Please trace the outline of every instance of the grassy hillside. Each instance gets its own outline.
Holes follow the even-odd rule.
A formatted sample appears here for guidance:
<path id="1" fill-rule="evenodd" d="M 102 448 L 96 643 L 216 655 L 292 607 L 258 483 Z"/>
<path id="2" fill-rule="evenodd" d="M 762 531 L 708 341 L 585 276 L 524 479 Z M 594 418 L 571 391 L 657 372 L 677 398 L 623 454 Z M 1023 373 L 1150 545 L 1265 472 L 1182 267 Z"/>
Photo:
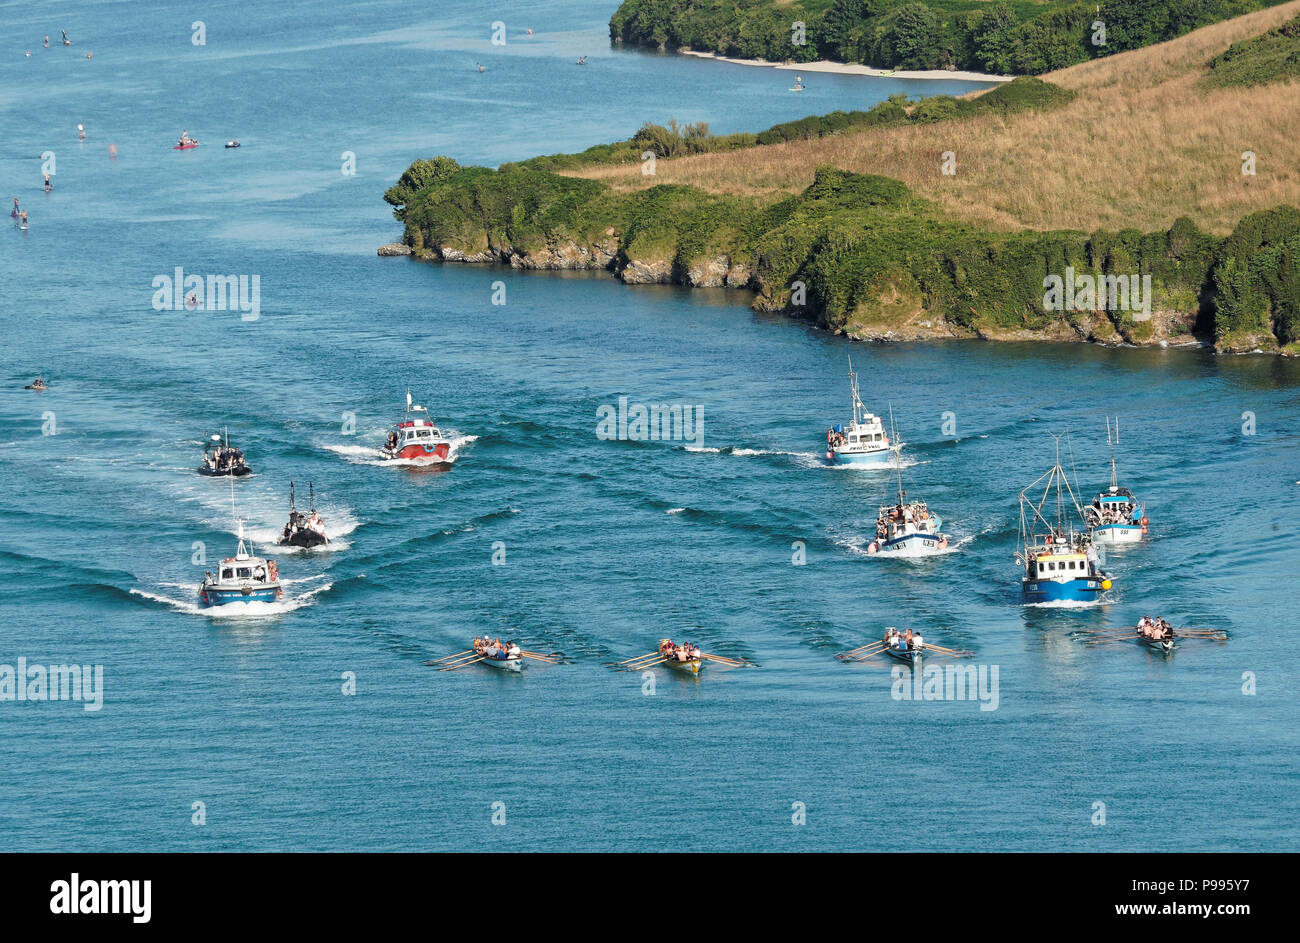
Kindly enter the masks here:
<path id="1" fill-rule="evenodd" d="M 1272 5 L 1280 0 L 1032 0 L 625 0 L 610 21 L 610 37 L 618 42 L 672 49 L 684 47 L 738 57 L 803 62 L 825 59 L 896 69 L 964 69 L 1005 74 L 1036 74 L 1171 39 L 1200 27 Z M 804 43 L 795 43 L 794 22 L 804 23 Z M 1104 35 L 1093 25 L 1104 23 Z"/>
<path id="2" fill-rule="evenodd" d="M 821 164 L 896 178 L 958 219 L 995 229 L 1162 229 L 1186 215 L 1208 230 L 1225 235 L 1249 212 L 1280 204 L 1300 205 L 1300 168 L 1294 159 L 1300 126 L 1296 87 L 1286 82 L 1207 89 L 1200 84 L 1212 61 L 1234 44 L 1254 38 L 1300 14 L 1300 2 L 1293 2 L 1215 25 L 1161 45 L 1089 62 L 1043 77 L 1078 94 L 1062 107 L 1025 110 L 1014 114 L 861 130 L 823 138 L 657 162 L 656 177 L 646 179 L 636 167 L 590 168 L 576 171 L 621 191 L 661 183 L 691 185 L 711 193 L 772 199 L 800 192 L 811 183 L 814 169 Z M 949 177 L 940 173 L 941 154 L 954 152 L 958 173 Z M 1242 175 L 1243 151 L 1256 154 L 1256 175 Z"/>
<path id="3" fill-rule="evenodd" d="M 1293 153 L 1295 86 L 1288 83 L 1206 90 L 1199 86 L 1217 55 L 1300 11 L 1297 2 L 1189 35 L 1171 44 L 1077 67 L 1050 77 L 1066 89 L 1027 78 L 972 99 L 883 104 L 870 112 L 791 123 L 774 136 L 782 140 L 799 127 L 799 139 L 760 145 L 765 134 L 719 139 L 699 130 L 657 129 L 604 149 L 488 168 L 462 168 L 445 158 L 415 163 L 386 196 L 406 225 L 406 242 L 425 257 L 541 268 L 608 268 L 627 280 L 752 287 L 761 307 L 782 310 L 861 337 L 985 336 L 1136 341 L 1185 340 L 1194 331 L 1227 349 L 1296 348 L 1300 326 L 1300 211 L 1278 203 L 1300 204 L 1300 187 L 1283 157 Z M 1100 304 L 1064 312 L 1044 309 L 1044 276 L 1072 270 L 1094 276 L 1150 276 L 1155 299 L 1150 319 Z M 659 159 L 653 176 L 643 174 L 638 148 L 651 139 L 686 156 Z M 1260 173 L 1241 180 L 1241 139 L 1256 144 Z M 956 176 L 939 172 L 944 150 L 956 153 Z M 1226 150 L 1206 163 L 1197 150 L 1215 145 Z M 1105 106 L 1119 109 L 1109 122 L 1094 119 Z M 893 174 L 871 173 L 874 163 L 897 169 Z"/>

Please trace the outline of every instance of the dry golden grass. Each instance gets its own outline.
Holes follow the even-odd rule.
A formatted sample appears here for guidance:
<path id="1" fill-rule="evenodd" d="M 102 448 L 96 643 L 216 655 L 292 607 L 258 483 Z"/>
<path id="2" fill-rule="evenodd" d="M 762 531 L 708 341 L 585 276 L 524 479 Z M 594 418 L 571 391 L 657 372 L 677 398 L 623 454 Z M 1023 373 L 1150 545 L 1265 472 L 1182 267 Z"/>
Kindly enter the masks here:
<path id="1" fill-rule="evenodd" d="M 939 202 L 952 216 L 996 228 L 1163 229 L 1183 214 L 1209 230 L 1223 234 L 1248 212 L 1285 203 L 1300 206 L 1300 83 L 1283 83 L 1254 88 L 1202 89 L 1196 85 L 1206 62 L 1236 41 L 1258 35 L 1300 13 L 1300 0 L 1207 27 L 1170 42 L 1085 63 L 1043 77 L 1080 93 L 1070 105 L 1049 111 L 856 132 L 839 136 L 657 162 L 655 177 L 643 177 L 638 165 L 596 168 L 577 172 L 625 191 L 662 183 L 689 184 L 711 193 L 779 196 L 806 188 L 817 165 L 831 164 L 850 171 L 882 174 L 904 181 L 917 193 Z M 940 174 L 941 153 L 956 153 L 957 175 Z M 1256 153 L 1257 176 L 1241 174 L 1243 150 Z"/>

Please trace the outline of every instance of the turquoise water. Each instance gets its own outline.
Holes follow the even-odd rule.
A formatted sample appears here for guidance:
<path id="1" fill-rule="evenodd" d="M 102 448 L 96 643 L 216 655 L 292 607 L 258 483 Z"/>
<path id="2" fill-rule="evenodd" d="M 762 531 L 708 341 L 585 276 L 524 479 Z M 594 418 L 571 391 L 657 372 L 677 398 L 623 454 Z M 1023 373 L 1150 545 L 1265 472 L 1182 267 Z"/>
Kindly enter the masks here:
<path id="1" fill-rule="evenodd" d="M 1298 850 L 1295 678 L 1300 659 L 1291 586 L 1297 563 L 1299 367 L 1282 359 L 1052 345 L 860 346 L 748 308 L 744 293 L 625 287 L 603 275 L 531 275 L 376 258 L 374 248 L 400 234 L 379 196 L 413 158 L 440 153 L 487 164 L 627 137 L 645 120 L 708 120 L 716 131 L 756 130 L 812 112 L 866 106 L 898 90 L 952 91 L 960 85 L 808 76 L 809 92 L 793 97 L 783 72 L 609 49 L 604 26 L 615 4 L 535 2 L 493 13 L 459 2 L 434 16 L 393 3 L 279 9 L 83 4 L 54 18 L 16 3 L 1 4 L 0 178 L 31 212 L 31 230 L 7 232 L 0 265 L 6 333 L 0 399 L 0 663 L 102 664 L 104 705 L 0 702 L 0 825 L 14 847 L 75 850 L 466 849 Z M 1121 475 L 1146 500 L 1153 523 L 1147 544 L 1109 557 L 1118 584 L 1107 605 L 1083 611 L 1021 607 L 1018 597 L 1016 493 L 1052 463 L 1051 432 L 1071 432 L 1067 463 L 1088 495 L 1108 481 L 1103 416 L 1122 417 Z M 220 619 L 196 610 L 195 540 L 216 556 L 234 549 L 229 484 L 195 475 L 203 435 L 227 424 L 258 473 L 234 486 L 252 537 L 269 540 L 285 518 L 289 480 L 314 483 L 337 544 L 328 554 L 278 553 L 288 597 L 275 613 Z M 819 461 L 824 428 L 847 417 L 847 355 L 853 354 L 870 408 L 893 409 L 908 447 L 907 488 L 944 516 L 958 552 L 913 564 L 864 556 L 889 475 L 829 469 Z M 895 701 L 888 664 L 840 665 L 832 655 L 904 624 L 999 669 L 999 704 Z M 460 438 L 459 461 L 446 473 L 418 473 L 369 460 L 408 387 Z M 153 310 L 153 279 L 175 270 L 260 276 L 260 316 Z M 596 412 L 618 400 L 699 405 L 705 418 L 702 446 L 598 440 Z M 426 667 L 479 633 L 510 635 L 574 661 L 517 676 Z M 643 680 L 602 666 L 650 649 L 666 635 L 758 662 L 759 668 Z M 1167 660 L 1127 643 L 1089 648 L 1072 632 L 1131 624 L 1143 612 L 1231 632 L 1228 644 L 1188 643 Z M 40 153 L 56 154 L 55 192 L 40 193 Z M 905 801 L 924 825 L 903 830 L 884 808 Z M 39 37 L 63 27 L 77 45 L 43 51 Z M 204 143 L 191 153 L 169 149 L 183 126 Z M 208 45 L 192 47 L 186 24 L 204 16 Z M 508 46 L 489 45 L 491 21 L 505 15 Z M 19 389 L 39 371 L 54 385 L 43 395 Z M 340 173 L 345 150 L 356 155 L 356 176 Z"/>

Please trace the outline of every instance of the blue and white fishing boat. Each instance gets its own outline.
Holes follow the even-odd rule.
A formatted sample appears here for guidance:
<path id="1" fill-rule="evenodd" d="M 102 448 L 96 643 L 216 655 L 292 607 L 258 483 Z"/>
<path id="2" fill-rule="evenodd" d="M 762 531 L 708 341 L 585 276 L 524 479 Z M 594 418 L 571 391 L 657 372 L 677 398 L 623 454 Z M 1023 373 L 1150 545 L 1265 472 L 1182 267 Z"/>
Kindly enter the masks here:
<path id="1" fill-rule="evenodd" d="M 1148 522 L 1143 505 L 1129 490 L 1118 486 L 1115 450 L 1119 443 L 1117 416 L 1112 434 L 1109 417 L 1107 423 L 1108 444 L 1111 449 L 1112 479 L 1109 489 L 1101 494 L 1083 511 L 1090 529 L 1092 538 L 1097 544 L 1120 545 L 1140 542 L 1146 533 Z"/>
<path id="2" fill-rule="evenodd" d="M 253 552 L 252 543 L 244 537 L 243 522 L 235 512 L 234 484 L 231 478 L 232 515 L 237 526 L 238 542 L 235 556 L 221 560 L 216 575 L 207 570 L 199 593 L 201 606 L 208 608 L 233 604 L 268 603 L 277 601 L 283 596 L 276 560 L 257 556 Z"/>
<path id="3" fill-rule="evenodd" d="M 1026 603 L 1085 603 L 1097 601 L 1103 593 L 1112 587 L 1112 579 L 1101 567 L 1100 561 L 1089 535 L 1074 530 L 1072 516 L 1067 518 L 1065 500 L 1067 496 L 1080 520 L 1084 516 L 1059 460 L 1059 437 L 1056 464 L 1020 493 L 1021 517 L 1021 548 L 1015 559 L 1023 569 L 1022 594 Z M 1049 498 L 1055 496 L 1055 522 L 1049 521 L 1043 512 Z M 1029 494 L 1042 484 L 1042 497 L 1036 500 Z"/>
<path id="4" fill-rule="evenodd" d="M 253 555 L 251 541 L 246 540 L 243 531 L 243 521 L 238 521 L 238 548 L 234 556 L 221 560 L 216 574 L 207 571 L 200 589 L 200 604 L 206 608 L 231 604 L 269 603 L 278 601 L 283 596 L 276 560 Z"/>
<path id="5" fill-rule="evenodd" d="M 876 539 L 867 546 L 867 554 L 872 555 L 880 554 L 904 557 L 926 556 L 942 552 L 948 548 L 948 537 L 941 532 L 942 519 L 928 509 L 924 501 L 908 501 L 901 474 L 901 451 L 896 451 L 895 458 L 898 487 L 896 504 L 880 506 L 876 526 Z M 893 425 L 891 407 L 891 432 L 897 437 Z"/>
<path id="6" fill-rule="evenodd" d="M 903 443 L 891 444 L 881 418 L 867 411 L 860 398 L 857 374 L 853 370 L 850 357 L 849 366 L 852 417 L 848 426 L 837 425 L 827 430 L 827 461 L 834 464 L 868 468 L 887 468 Z"/>

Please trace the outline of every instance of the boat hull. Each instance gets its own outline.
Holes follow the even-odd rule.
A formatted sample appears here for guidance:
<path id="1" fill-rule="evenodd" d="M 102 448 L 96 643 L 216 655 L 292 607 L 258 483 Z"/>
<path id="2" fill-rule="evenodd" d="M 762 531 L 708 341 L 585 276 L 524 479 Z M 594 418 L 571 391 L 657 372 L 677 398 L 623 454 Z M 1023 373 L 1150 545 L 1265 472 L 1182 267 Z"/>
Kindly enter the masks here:
<path id="1" fill-rule="evenodd" d="M 281 586 L 277 583 L 258 587 L 245 586 L 235 587 L 226 587 L 204 586 L 200 592 L 200 604 L 207 609 L 231 604 L 273 603 L 279 600 L 282 594 Z"/>
<path id="2" fill-rule="evenodd" d="M 442 442 L 428 445 L 409 445 L 397 450 L 382 450 L 382 456 L 387 459 L 392 460 L 398 459 L 411 461 L 434 462 L 445 462 L 449 460 L 450 450 L 450 443 Z"/>
<path id="3" fill-rule="evenodd" d="M 1120 545 L 1140 542 L 1145 532 L 1144 528 L 1139 525 L 1121 524 L 1106 524 L 1093 528 L 1092 537 L 1096 544 Z"/>
<path id="4" fill-rule="evenodd" d="M 1174 638 L 1154 639 L 1142 637 L 1140 640 L 1147 648 L 1162 654 L 1171 654 L 1174 649 Z"/>
<path id="5" fill-rule="evenodd" d="M 218 471 L 206 466 L 202 466 L 197 469 L 199 474 L 210 477 L 241 477 L 246 476 L 252 473 L 251 468 L 245 464 L 231 469 L 227 469 Z"/>
<path id="6" fill-rule="evenodd" d="M 852 467 L 873 468 L 885 468 L 892 467 L 894 451 L 891 447 L 879 450 L 867 452 L 849 452 L 833 449 L 827 451 L 828 461 L 833 464 Z"/>
<path id="7" fill-rule="evenodd" d="M 885 649 L 886 653 L 891 657 L 910 666 L 914 665 L 920 654 L 920 650 L 893 648 L 895 647 L 891 646 Z"/>
<path id="8" fill-rule="evenodd" d="M 1022 593 L 1026 601 L 1031 603 L 1046 602 L 1094 602 L 1109 588 L 1102 583 L 1110 583 L 1109 578 L 1099 576 L 1064 580 L 1022 579 Z"/>
<path id="9" fill-rule="evenodd" d="M 698 675 L 703 666 L 703 659 L 691 659 L 687 661 L 678 661 L 674 659 L 663 663 L 668 667 L 681 672 L 694 675 Z"/>
<path id="10" fill-rule="evenodd" d="M 312 530 L 299 530 L 287 539 L 281 539 L 278 544 L 284 546 L 292 546 L 302 548 L 312 548 L 325 545 L 328 541 L 324 535 Z"/>
<path id="11" fill-rule="evenodd" d="M 497 670 L 511 672 L 523 672 L 525 661 L 521 656 L 515 656 L 504 659 L 500 659 L 488 657 L 483 659 L 482 664 L 486 665 Z"/>
<path id="12" fill-rule="evenodd" d="M 948 538 L 941 534 L 914 533 L 882 541 L 877 539 L 868 546 L 868 553 L 874 555 L 920 556 L 944 552 L 948 546 Z"/>

